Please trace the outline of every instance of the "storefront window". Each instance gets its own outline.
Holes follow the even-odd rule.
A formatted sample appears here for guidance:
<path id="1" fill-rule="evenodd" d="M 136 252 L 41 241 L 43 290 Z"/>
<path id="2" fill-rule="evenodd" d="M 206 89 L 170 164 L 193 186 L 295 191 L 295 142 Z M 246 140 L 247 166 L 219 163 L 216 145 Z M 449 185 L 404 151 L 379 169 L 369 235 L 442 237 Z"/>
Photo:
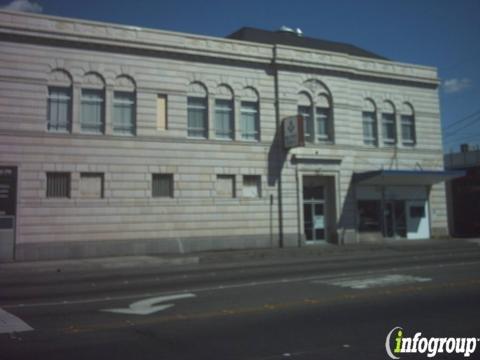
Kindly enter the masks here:
<path id="1" fill-rule="evenodd" d="M 381 231 L 380 214 L 380 201 L 369 201 L 358 201 L 359 226 L 359 231 L 364 232 Z"/>

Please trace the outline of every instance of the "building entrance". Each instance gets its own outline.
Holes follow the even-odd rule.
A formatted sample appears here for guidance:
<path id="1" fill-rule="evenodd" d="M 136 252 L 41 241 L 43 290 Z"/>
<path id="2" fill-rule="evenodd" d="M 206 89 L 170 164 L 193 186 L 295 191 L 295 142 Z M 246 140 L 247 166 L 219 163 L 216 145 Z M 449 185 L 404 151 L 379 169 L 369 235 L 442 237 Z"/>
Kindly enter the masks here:
<path id="1" fill-rule="evenodd" d="M 16 210 L 16 195 L 17 173 L 16 167 L 0 167 L 0 261 L 13 261 L 14 253 L 15 232 Z"/>
<path id="2" fill-rule="evenodd" d="M 305 240 L 310 243 L 322 242 L 327 240 L 327 233 L 326 229 L 327 219 L 325 186 L 318 181 L 319 177 L 315 176 L 303 176 L 303 204 L 304 226 L 304 230 Z"/>

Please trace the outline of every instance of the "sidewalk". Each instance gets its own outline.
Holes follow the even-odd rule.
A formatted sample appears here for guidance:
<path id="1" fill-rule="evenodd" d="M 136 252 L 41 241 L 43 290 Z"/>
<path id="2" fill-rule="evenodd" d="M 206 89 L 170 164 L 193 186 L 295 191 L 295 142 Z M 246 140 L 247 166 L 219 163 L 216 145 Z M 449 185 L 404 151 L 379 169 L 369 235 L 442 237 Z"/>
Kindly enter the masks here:
<path id="1" fill-rule="evenodd" d="M 216 251 L 173 255 L 147 256 L 131 256 L 79 259 L 4 263 L 0 265 L 0 276 L 4 277 L 16 274 L 31 274 L 61 272 L 77 272 L 97 270 L 145 269 L 160 268 L 166 269 L 179 266 L 206 264 L 233 264 L 260 265 L 265 262 L 309 261 L 335 257 L 339 259 L 346 257 L 378 254 L 386 256 L 390 255 L 423 252 L 443 252 L 476 250 L 480 250 L 480 239 L 447 239 L 449 240 L 390 241 L 380 244 L 356 244 L 340 246 L 331 244 L 308 246 L 297 248 L 273 248 L 242 250 Z"/>

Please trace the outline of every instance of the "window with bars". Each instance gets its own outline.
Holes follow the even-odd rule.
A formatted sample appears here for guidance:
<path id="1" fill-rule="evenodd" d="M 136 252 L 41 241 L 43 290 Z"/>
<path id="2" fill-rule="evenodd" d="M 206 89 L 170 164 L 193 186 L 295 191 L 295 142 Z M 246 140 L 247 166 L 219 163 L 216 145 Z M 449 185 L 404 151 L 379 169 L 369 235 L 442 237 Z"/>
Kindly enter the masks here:
<path id="1" fill-rule="evenodd" d="M 250 140 L 259 141 L 259 117 L 258 102 L 251 102 L 241 101 L 241 136 L 243 140 Z"/>
<path id="2" fill-rule="evenodd" d="M 48 87 L 48 109 L 47 130 L 53 132 L 69 132 L 71 127 L 71 88 L 55 87 Z"/>
<path id="3" fill-rule="evenodd" d="M 47 179 L 46 198 L 70 198 L 70 174 L 61 172 L 48 172 L 47 175 Z"/>
<path id="4" fill-rule="evenodd" d="M 215 102 L 215 134 L 217 138 L 223 139 L 227 139 L 232 140 L 234 136 L 233 135 L 234 128 L 233 123 L 233 101 L 229 100 L 217 99 Z"/>
<path id="5" fill-rule="evenodd" d="M 302 116 L 303 117 L 304 125 L 304 133 L 305 141 L 308 142 L 313 142 L 313 135 L 314 133 L 312 117 L 312 108 L 313 107 L 309 106 L 300 105 L 299 107 L 298 105 L 298 114 Z"/>
<path id="6" fill-rule="evenodd" d="M 188 137 L 207 138 L 207 97 L 188 97 L 187 101 L 188 123 Z"/>
<path id="7" fill-rule="evenodd" d="M 363 140 L 364 144 L 369 145 L 373 145 L 374 147 L 377 143 L 376 117 L 375 112 L 368 111 L 364 111 L 362 114 L 363 126 Z"/>
<path id="8" fill-rule="evenodd" d="M 115 91 L 113 101 L 113 131 L 116 133 L 128 135 L 135 135 L 135 92 L 125 92 Z"/>
<path id="9" fill-rule="evenodd" d="M 415 145 L 416 140 L 415 135 L 414 116 L 412 115 L 401 115 L 402 140 L 402 144 L 407 146 L 411 146 Z"/>
<path id="10" fill-rule="evenodd" d="M 382 113 L 382 127 L 383 131 L 382 133 L 383 137 L 383 141 L 385 145 L 393 145 L 396 143 L 395 114 L 393 113 Z"/>
<path id="11" fill-rule="evenodd" d="M 243 197 L 253 198 L 257 198 L 261 197 L 261 176 L 257 175 L 247 175 L 243 176 L 243 182 L 242 193 Z"/>
<path id="12" fill-rule="evenodd" d="M 104 91 L 95 89 L 83 89 L 81 96 L 81 130 L 85 132 L 94 133 L 104 133 Z"/>
<path id="13" fill-rule="evenodd" d="M 173 174 L 152 174 L 152 197 L 164 197 L 173 198 Z"/>

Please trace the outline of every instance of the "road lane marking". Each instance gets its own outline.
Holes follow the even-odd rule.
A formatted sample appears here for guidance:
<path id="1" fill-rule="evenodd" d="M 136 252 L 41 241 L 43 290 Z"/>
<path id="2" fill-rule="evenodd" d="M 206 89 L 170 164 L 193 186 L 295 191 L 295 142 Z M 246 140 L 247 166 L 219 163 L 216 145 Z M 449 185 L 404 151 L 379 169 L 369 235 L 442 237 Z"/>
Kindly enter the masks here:
<path id="1" fill-rule="evenodd" d="M 182 321 L 205 320 L 215 318 L 262 314 L 269 312 L 273 312 L 284 311 L 305 306 L 314 306 L 337 305 L 340 303 L 365 300 L 370 299 L 376 299 L 386 296 L 390 297 L 398 295 L 422 293 L 426 291 L 468 287 L 475 286 L 480 286 L 480 279 L 476 279 L 460 282 L 439 284 L 431 283 L 420 286 L 418 285 L 408 285 L 387 290 L 383 289 L 373 289 L 363 292 L 350 293 L 311 299 L 304 299 L 287 302 L 278 303 L 273 306 L 267 307 L 263 304 L 246 307 L 214 310 L 203 312 L 196 312 L 189 314 L 182 313 L 165 315 L 157 317 L 142 317 L 135 321 L 123 320 L 103 322 L 92 325 L 80 325 L 63 329 L 63 333 L 70 334 L 87 333 L 127 328 L 133 326 L 140 326 Z"/>
<path id="2" fill-rule="evenodd" d="M 309 282 L 317 280 L 339 279 L 341 274 L 337 274 L 317 275 L 302 277 L 261 281 L 256 282 L 253 286 L 251 282 L 225 285 L 221 285 L 206 287 L 186 289 L 179 289 L 170 291 L 166 291 L 153 294 L 149 292 L 129 295 L 80 299 L 78 300 L 68 300 L 47 302 L 31 303 L 9 304 L 0 304 L 0 307 L 9 309 L 16 308 L 47 307 L 63 305 L 71 305 L 86 304 L 127 300 L 134 299 L 139 299 L 151 296 L 166 296 L 181 293 L 192 293 L 209 292 L 221 290 L 228 290 L 233 289 L 274 285 L 302 282 Z M 388 274 L 392 272 L 392 268 L 373 272 L 371 271 L 365 271 L 350 273 L 342 273 L 342 275 L 355 276 L 364 276 L 367 274 Z M 418 268 L 411 266 L 402 268 L 401 271 L 408 271 L 422 269 L 438 268 L 443 264 L 429 264 L 422 265 Z M 448 267 L 454 267 L 474 265 L 480 264 L 480 260 L 462 263 L 454 263 L 448 264 Z"/>
<path id="3" fill-rule="evenodd" d="M 155 313 L 159 311 L 165 310 L 174 306 L 174 304 L 154 305 L 156 304 L 164 302 L 188 298 L 196 297 L 196 295 L 191 293 L 186 293 L 182 294 L 179 294 L 167 296 L 162 296 L 151 298 L 146 299 L 134 302 L 130 304 L 128 308 L 123 308 L 103 309 L 99 311 L 133 315 L 149 315 Z"/>
<path id="4" fill-rule="evenodd" d="M 389 286 L 402 285 L 419 282 L 429 282 L 433 279 L 408 275 L 392 274 L 386 274 L 388 275 L 363 277 L 359 278 L 358 277 L 354 278 L 336 279 L 324 281 L 320 280 L 312 281 L 315 283 L 331 285 L 350 288 L 355 289 L 366 289 L 376 287 L 382 287 Z"/>
<path id="5" fill-rule="evenodd" d="M 0 334 L 7 333 L 14 333 L 19 332 L 30 331 L 35 330 L 25 322 L 19 318 L 8 312 L 0 308 Z"/>

